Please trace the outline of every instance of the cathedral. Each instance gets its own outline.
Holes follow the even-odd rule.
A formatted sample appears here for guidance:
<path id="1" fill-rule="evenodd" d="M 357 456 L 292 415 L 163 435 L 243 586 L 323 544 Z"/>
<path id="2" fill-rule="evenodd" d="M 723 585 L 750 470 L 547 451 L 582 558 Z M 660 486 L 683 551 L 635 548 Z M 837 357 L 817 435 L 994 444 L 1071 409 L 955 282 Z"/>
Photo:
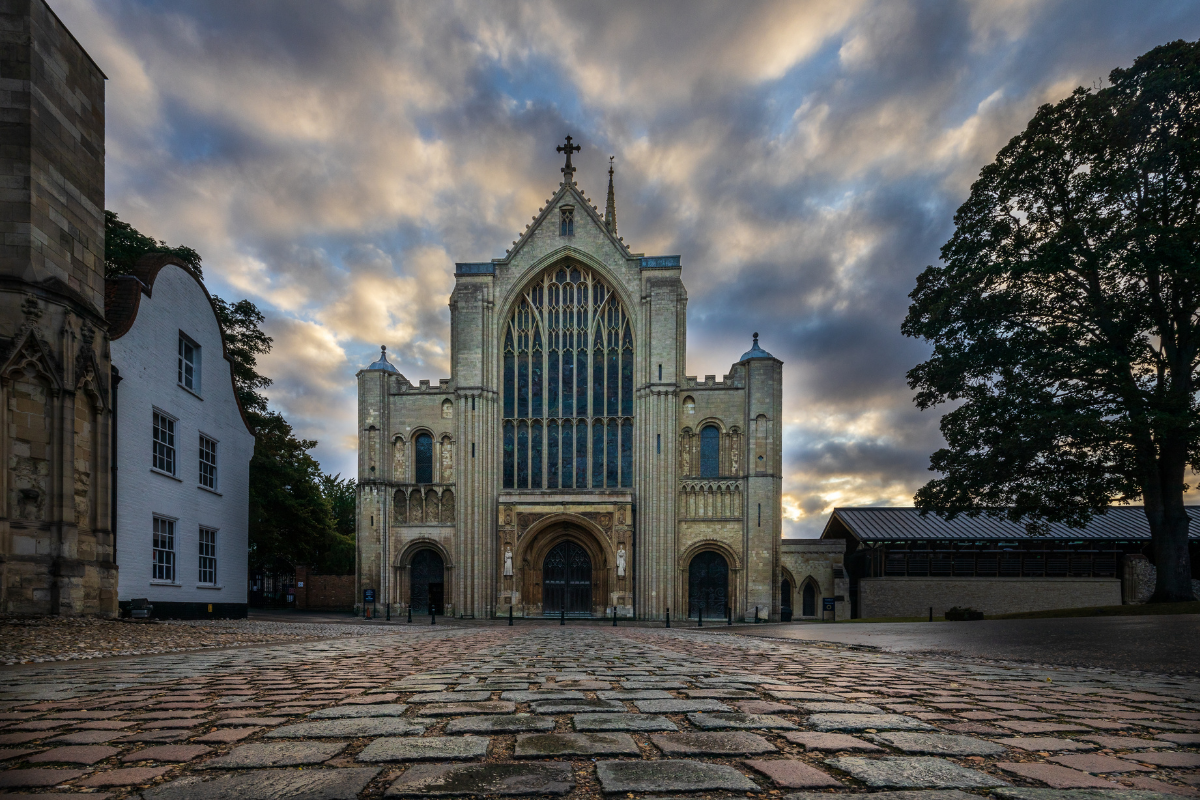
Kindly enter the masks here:
<path id="1" fill-rule="evenodd" d="M 573 617 L 775 619 L 790 614 L 789 582 L 780 564 L 782 363 L 760 347 L 755 332 L 752 345 L 722 378 L 686 376 L 687 299 L 680 256 L 636 254 L 618 235 L 612 165 L 604 212 L 578 187 L 571 155 L 580 149 L 567 137 L 562 182 L 502 259 L 456 264 L 451 308 L 451 378 L 413 384 L 388 361 L 386 353 L 358 374 L 357 599 L 378 613 L 432 613 L 466 617 Z"/>

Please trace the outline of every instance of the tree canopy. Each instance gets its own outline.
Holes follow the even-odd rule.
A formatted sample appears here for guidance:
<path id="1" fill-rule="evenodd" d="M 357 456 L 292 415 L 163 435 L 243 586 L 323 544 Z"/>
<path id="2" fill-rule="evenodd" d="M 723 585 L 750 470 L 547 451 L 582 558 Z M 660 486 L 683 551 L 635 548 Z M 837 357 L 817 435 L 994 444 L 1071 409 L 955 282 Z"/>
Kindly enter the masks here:
<path id="1" fill-rule="evenodd" d="M 143 255 L 153 252 L 167 253 L 178 257 L 202 278 L 201 258 L 195 250 L 187 246 L 170 247 L 163 241 L 157 241 L 143 234 L 128 223 L 121 220 L 115 212 L 105 210 L 105 277 L 110 278 L 131 273 L 136 263 Z"/>
<path id="2" fill-rule="evenodd" d="M 1185 490 L 1186 469 L 1200 467 L 1200 429 L 1196 394 L 1200 347 L 1200 44 L 1179 41 L 1151 50 L 1127 69 L 1114 69 L 1105 88 L 1077 90 L 1062 102 L 1041 107 L 1028 125 L 984 168 L 955 217 L 956 232 L 941 252 L 942 266 L 930 266 L 919 276 L 902 332 L 932 342 L 933 355 L 907 375 L 920 409 L 955 402 L 940 424 L 948 446 L 932 454 L 931 469 L 943 474 L 918 491 L 916 505 L 945 514 L 1005 513 L 1010 519 L 1082 525 L 1114 503 L 1142 502 L 1152 534 L 1158 601 L 1192 600 Z"/>

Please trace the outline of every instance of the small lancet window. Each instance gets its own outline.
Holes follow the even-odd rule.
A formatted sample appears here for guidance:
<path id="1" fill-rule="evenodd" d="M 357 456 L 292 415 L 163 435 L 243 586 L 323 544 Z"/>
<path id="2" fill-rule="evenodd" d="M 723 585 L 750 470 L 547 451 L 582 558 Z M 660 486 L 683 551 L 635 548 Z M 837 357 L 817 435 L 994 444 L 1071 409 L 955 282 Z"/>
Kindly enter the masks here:
<path id="1" fill-rule="evenodd" d="M 560 223 L 560 235 L 565 236 L 570 236 L 574 234 L 574 208 L 571 206 L 565 206 L 560 209 L 561 218 Z"/>

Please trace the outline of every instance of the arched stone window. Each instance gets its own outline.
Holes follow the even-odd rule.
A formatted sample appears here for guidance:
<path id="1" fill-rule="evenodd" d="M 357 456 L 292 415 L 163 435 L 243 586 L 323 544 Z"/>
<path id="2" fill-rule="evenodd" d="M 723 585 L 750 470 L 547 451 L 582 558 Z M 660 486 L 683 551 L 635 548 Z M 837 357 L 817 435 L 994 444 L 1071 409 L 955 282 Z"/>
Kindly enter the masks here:
<path id="1" fill-rule="evenodd" d="M 433 483 L 433 439 L 428 433 L 421 433 L 415 439 L 415 481 L 419 484 Z"/>
<path id="2" fill-rule="evenodd" d="M 802 597 L 802 615 L 805 617 L 813 617 L 817 615 L 816 596 L 817 592 L 813 582 L 809 580 L 804 585 Z"/>
<path id="3" fill-rule="evenodd" d="M 442 402 L 441 409 L 441 414 L 443 418 L 451 418 L 453 413 L 453 404 L 451 400 L 447 399 Z"/>
<path id="4" fill-rule="evenodd" d="M 521 489 L 568 489 L 632 487 L 633 403 L 634 396 L 632 323 L 617 294 L 600 276 L 580 265 L 570 264 L 549 269 L 526 286 L 503 333 L 503 487 Z"/>
<path id="5" fill-rule="evenodd" d="M 720 470 L 720 432 L 716 425 L 707 425 L 701 431 L 700 477 L 718 477 Z"/>
<path id="6" fill-rule="evenodd" d="M 691 396 L 686 396 L 683 401 L 683 407 L 684 413 L 690 415 L 695 414 L 696 406 L 694 398 Z"/>

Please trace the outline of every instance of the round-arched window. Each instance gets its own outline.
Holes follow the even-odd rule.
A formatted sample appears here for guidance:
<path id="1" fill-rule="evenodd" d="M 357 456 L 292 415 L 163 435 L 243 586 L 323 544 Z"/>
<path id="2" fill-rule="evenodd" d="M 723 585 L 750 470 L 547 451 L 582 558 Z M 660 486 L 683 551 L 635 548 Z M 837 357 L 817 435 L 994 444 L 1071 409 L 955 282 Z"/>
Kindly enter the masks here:
<path id="1" fill-rule="evenodd" d="M 700 438 L 701 442 L 700 477 L 719 477 L 719 454 L 720 432 L 716 425 L 707 425 L 701 431 Z"/>
<path id="2" fill-rule="evenodd" d="M 433 483 L 433 439 L 428 433 L 421 433 L 415 439 L 415 481 L 419 484 Z"/>
<path id="3" fill-rule="evenodd" d="M 570 264 L 549 269 L 527 286 L 503 330 L 503 488 L 528 489 L 569 489 L 630 487 L 633 475 L 633 342 L 631 321 L 618 296 L 596 273 L 579 265 Z"/>

